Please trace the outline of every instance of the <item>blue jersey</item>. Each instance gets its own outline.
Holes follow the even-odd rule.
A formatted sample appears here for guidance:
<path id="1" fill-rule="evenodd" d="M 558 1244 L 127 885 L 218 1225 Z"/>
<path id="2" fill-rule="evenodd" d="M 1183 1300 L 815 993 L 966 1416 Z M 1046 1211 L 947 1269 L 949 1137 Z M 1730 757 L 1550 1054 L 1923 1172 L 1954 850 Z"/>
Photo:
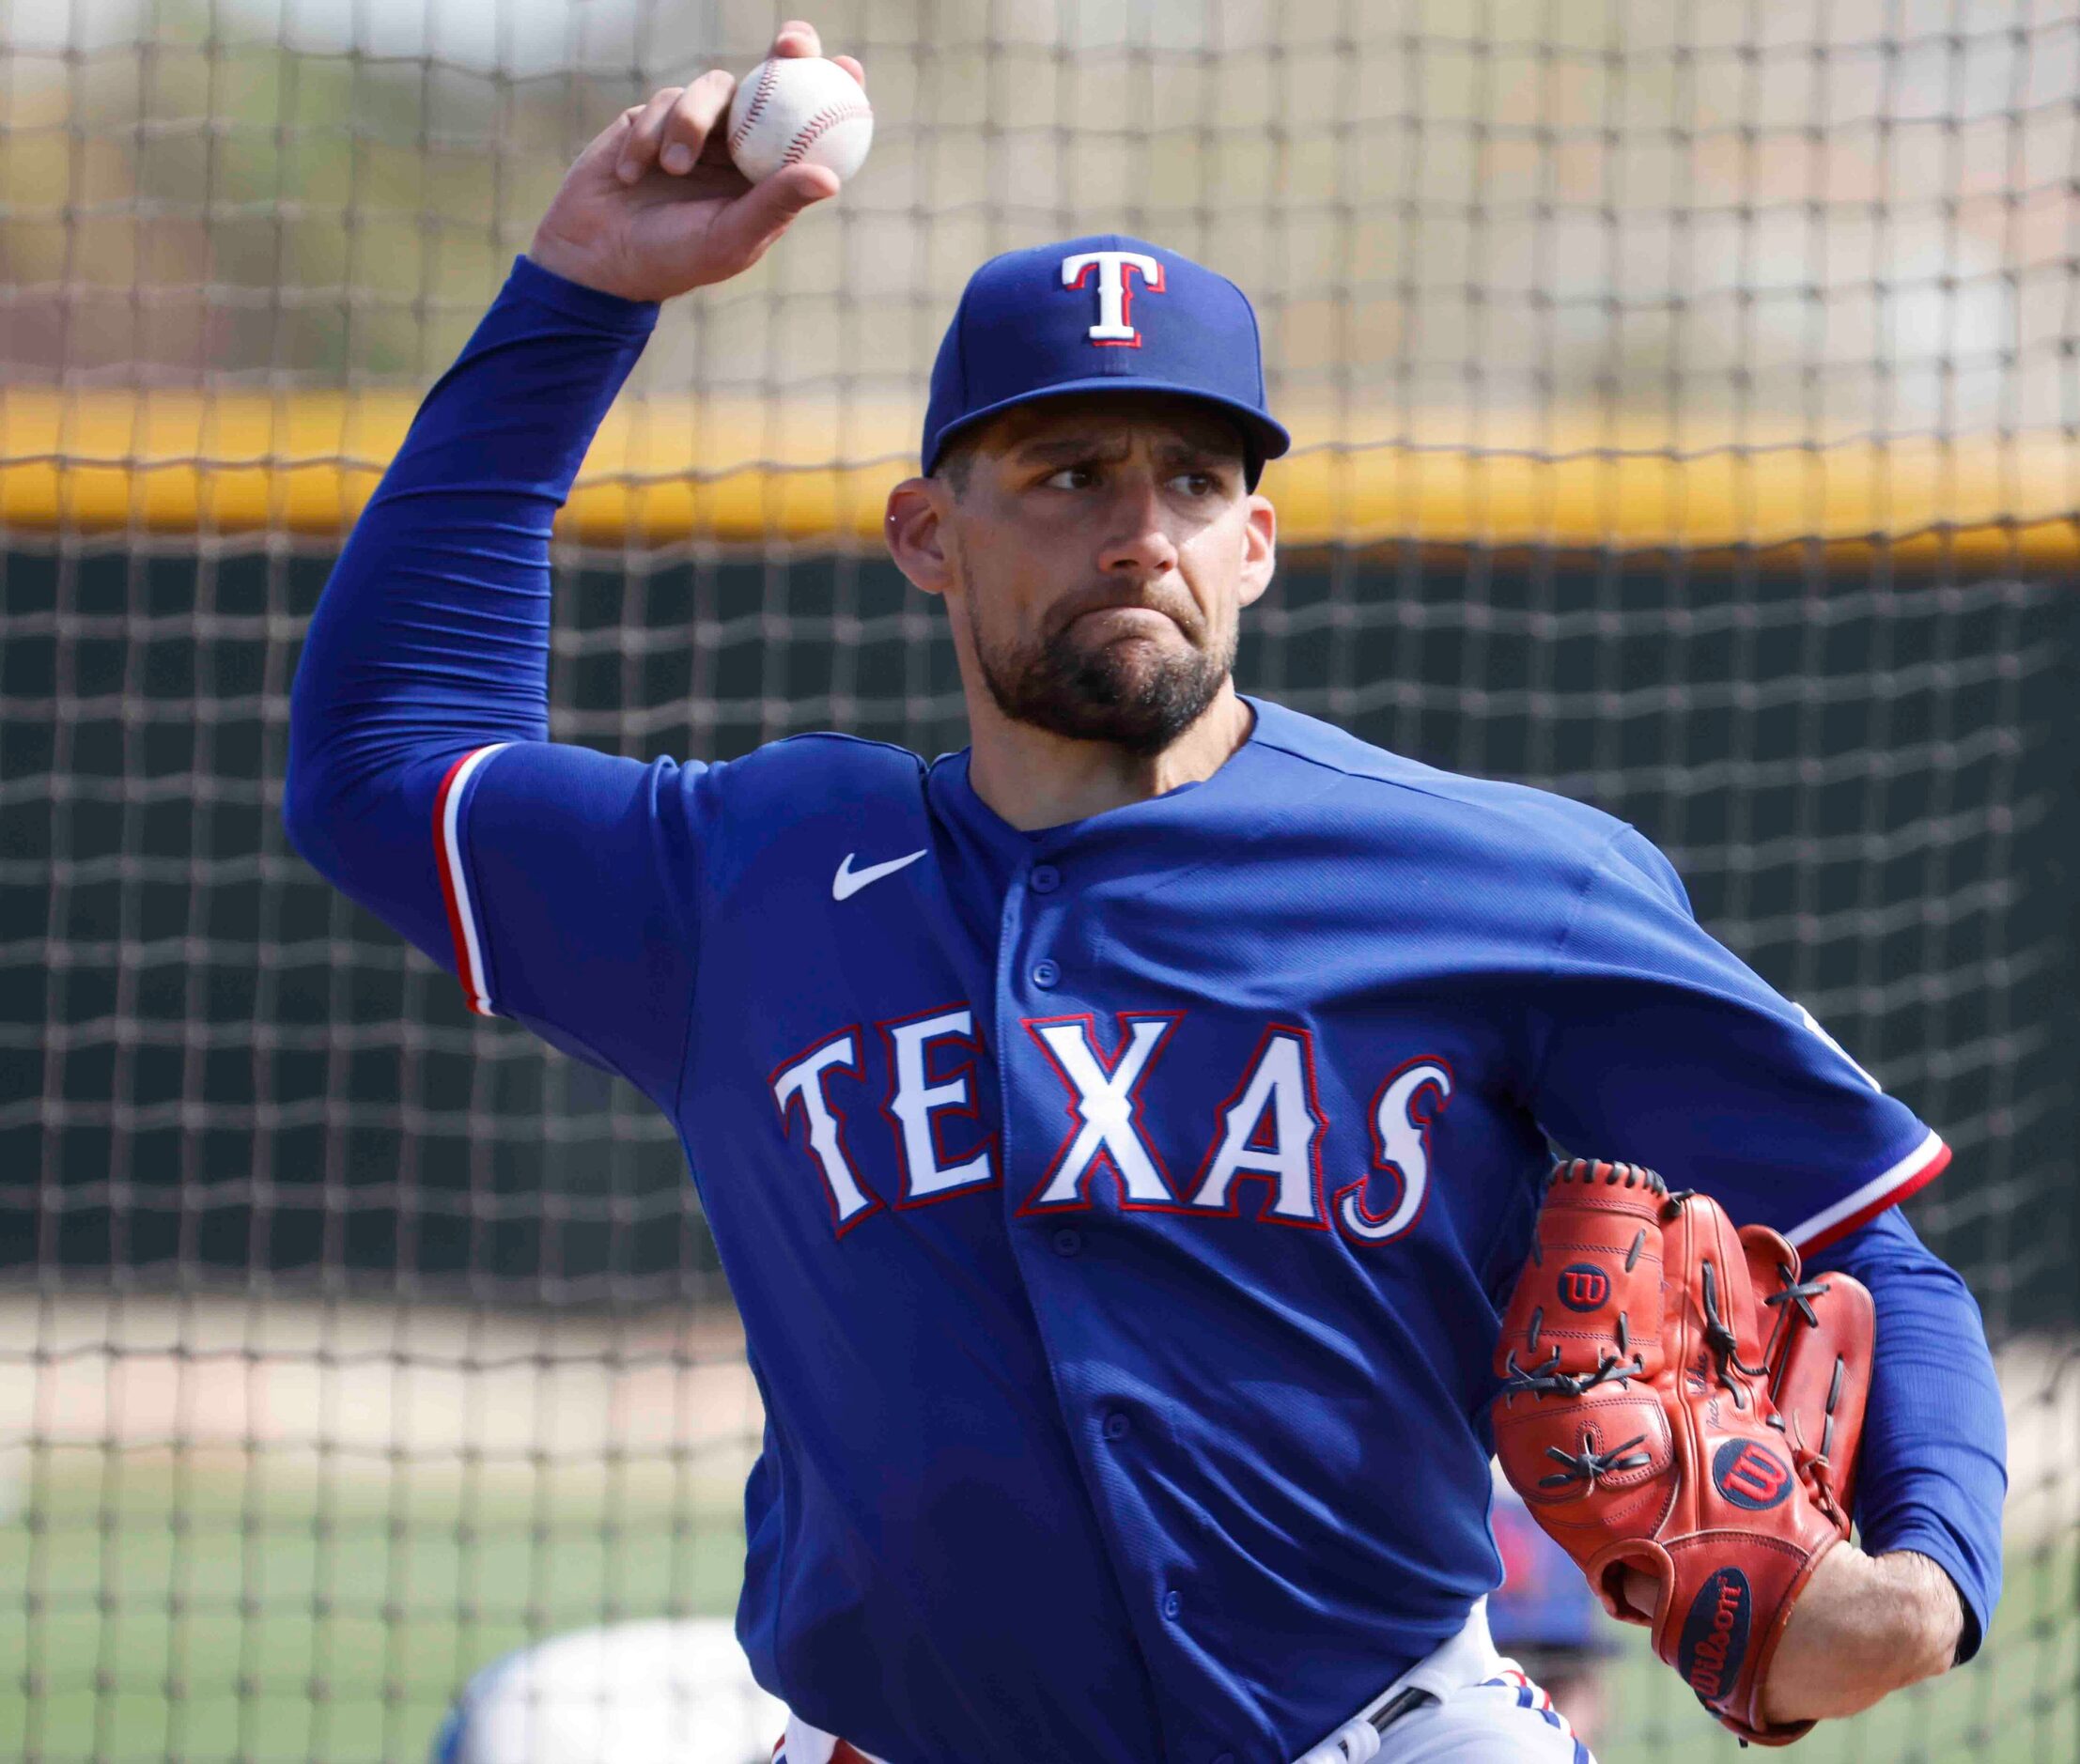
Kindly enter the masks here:
<path id="1" fill-rule="evenodd" d="M 1445 775 L 1255 699 L 1250 739 L 1205 782 L 1038 834 L 1011 828 L 970 787 L 967 765 L 836 735 L 801 736 L 725 764 L 644 765 L 544 741 L 548 518 L 641 338 L 625 305 L 525 270 L 434 397 L 326 593 L 298 679 L 287 812 L 300 850 L 458 971 L 473 1001 L 634 1081 L 677 1122 L 739 1310 L 768 1418 L 746 1500 L 748 1555 L 738 1630 L 758 1679 L 811 1723 L 901 1764 L 969 1764 L 1013 1750 L 1026 1764 L 1276 1764 L 1309 1746 L 1452 1632 L 1499 1574 L 1488 1524 L 1490 1358 L 1553 1147 L 1646 1162 L 1811 1249 L 1855 1230 L 1941 1169 L 1943 1142 L 1694 921 L 1674 873 L 1645 838 L 1592 809 L 1530 789 Z M 1998 1400 L 1967 1294 L 1899 1225 L 1889 1251 L 1861 1501 L 1886 1545 L 1934 1554 L 1966 1590 L 1975 1641 L 1997 1583 Z"/>
<path id="2" fill-rule="evenodd" d="M 744 1638 L 755 1664 L 809 1719 L 887 1756 L 980 1757 L 983 1725 L 1037 1736 L 1030 1756 L 1207 1757 L 1242 1738 L 1252 1756 L 1290 1755 L 1453 1630 L 1498 1575 L 1487 1523 L 1489 1364 L 1504 1294 L 1525 1257 L 1551 1140 L 1642 1160 L 1800 1241 L 1908 1190 L 1941 1167 L 1942 1142 L 1695 923 L 1669 867 L 1638 834 L 1576 802 L 1415 766 L 1275 704 L 1252 701 L 1252 737 L 1206 782 L 1037 835 L 1010 828 L 970 789 L 964 755 L 926 767 L 907 751 L 838 736 L 803 736 L 727 765 L 644 766 L 551 745 L 514 744 L 461 759 L 440 801 L 443 864 L 472 995 L 638 1081 L 679 1123 L 769 1410 L 765 1458 L 751 1488 Z M 1162 1663 L 1154 1698 L 1121 1694 L 1137 1657 Z M 917 1637 L 910 1660 L 887 1659 L 893 1633 Z"/>

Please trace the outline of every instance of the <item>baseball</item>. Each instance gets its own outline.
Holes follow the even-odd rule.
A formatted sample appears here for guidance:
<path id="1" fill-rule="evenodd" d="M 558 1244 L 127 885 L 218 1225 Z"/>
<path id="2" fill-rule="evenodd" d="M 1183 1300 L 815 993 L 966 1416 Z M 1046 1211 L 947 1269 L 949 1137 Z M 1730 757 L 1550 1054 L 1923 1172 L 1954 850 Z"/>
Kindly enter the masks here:
<path id="1" fill-rule="evenodd" d="M 830 168 L 842 181 L 848 179 L 865 161 L 873 136 L 873 111 L 862 87 L 842 68 L 827 58 L 769 57 L 739 83 L 729 112 L 727 144 L 733 161 L 745 177 L 756 183 L 790 164 L 810 163 Z"/>

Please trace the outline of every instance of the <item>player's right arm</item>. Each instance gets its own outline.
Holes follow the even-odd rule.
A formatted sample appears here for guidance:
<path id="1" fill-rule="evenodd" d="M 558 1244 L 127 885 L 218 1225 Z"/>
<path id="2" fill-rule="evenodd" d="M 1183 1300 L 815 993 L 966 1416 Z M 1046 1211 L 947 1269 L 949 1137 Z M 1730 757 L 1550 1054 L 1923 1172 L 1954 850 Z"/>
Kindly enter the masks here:
<path id="1" fill-rule="evenodd" d="M 793 167 L 752 187 L 730 165 L 720 135 L 734 83 L 718 70 L 626 112 L 580 155 L 546 214 L 533 245 L 453 367 L 438 381 L 345 549 L 313 619 L 292 693 L 284 815 L 292 843 L 328 878 L 458 974 L 475 1008 L 512 1015 L 662 1097 L 675 1083 L 695 942 L 687 909 L 704 807 L 701 767 L 643 765 L 547 741 L 550 531 L 598 425 L 642 350 L 662 299 L 732 276 L 757 260 L 802 209 L 835 192 L 837 179 L 822 167 Z M 775 39 L 774 54 L 819 54 L 815 31 L 791 23 Z"/>

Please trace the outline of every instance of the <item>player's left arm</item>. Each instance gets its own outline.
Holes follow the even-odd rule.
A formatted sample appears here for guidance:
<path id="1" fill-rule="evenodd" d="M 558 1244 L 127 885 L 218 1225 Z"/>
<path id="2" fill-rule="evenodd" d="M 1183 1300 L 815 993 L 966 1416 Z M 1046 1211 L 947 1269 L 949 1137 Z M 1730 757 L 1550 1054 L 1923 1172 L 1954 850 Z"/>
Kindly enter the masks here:
<path id="1" fill-rule="evenodd" d="M 1808 1274 L 1849 1273 L 1871 1291 L 1879 1321 L 1856 1485 L 1855 1514 L 1862 1547 L 1841 1546 L 1823 1559 L 1793 1616 L 1765 1688 L 1764 1710 L 1777 1723 L 1851 1715 L 1908 1684 L 1934 1676 L 1977 1653 L 2001 1589 L 2000 1513 L 2006 1491 L 2004 1413 L 1979 1309 L 1961 1276 L 1924 1246 L 1901 1214 L 1890 1209 L 1808 1261 Z"/>
<path id="2" fill-rule="evenodd" d="M 2003 1409 L 1980 1316 L 1962 1278 L 1917 1239 L 1896 1204 L 1943 1172 L 1950 1154 L 1939 1137 L 1866 1074 L 1816 1023 L 1697 926 L 1675 873 L 1648 841 L 1627 828 L 1604 852 L 1555 952 L 1535 1011 L 1534 1110 L 1548 1134 L 1573 1153 L 1635 1159 L 1719 1200 L 1738 1223 L 1765 1223 L 1786 1235 L 1812 1268 L 1849 1272 L 1871 1289 L 1879 1324 L 1855 1499 L 1861 1549 L 1844 1545 L 1823 1559 L 1793 1614 L 1764 1695 L 1768 1713 L 1779 1722 L 1848 1714 L 1972 1654 L 1989 1625 L 2000 1588 L 2000 1513 L 2006 1487 Z"/>

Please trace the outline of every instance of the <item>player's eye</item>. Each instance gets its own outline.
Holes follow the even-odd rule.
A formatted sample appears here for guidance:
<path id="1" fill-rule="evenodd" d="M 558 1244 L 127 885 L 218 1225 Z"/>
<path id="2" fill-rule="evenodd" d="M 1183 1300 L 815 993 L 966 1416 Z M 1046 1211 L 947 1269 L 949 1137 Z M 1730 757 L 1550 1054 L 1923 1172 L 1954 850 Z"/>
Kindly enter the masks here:
<path id="1" fill-rule="evenodd" d="M 1202 470 L 1179 473 L 1173 482 L 1183 487 L 1187 494 L 1195 498 L 1212 495 L 1219 489 L 1219 481 L 1215 474 Z"/>
<path id="2" fill-rule="evenodd" d="M 1048 488 L 1079 489 L 1088 487 L 1095 482 L 1097 474 L 1094 468 L 1086 464 L 1077 464 L 1061 468 L 1049 474 L 1044 481 Z"/>

